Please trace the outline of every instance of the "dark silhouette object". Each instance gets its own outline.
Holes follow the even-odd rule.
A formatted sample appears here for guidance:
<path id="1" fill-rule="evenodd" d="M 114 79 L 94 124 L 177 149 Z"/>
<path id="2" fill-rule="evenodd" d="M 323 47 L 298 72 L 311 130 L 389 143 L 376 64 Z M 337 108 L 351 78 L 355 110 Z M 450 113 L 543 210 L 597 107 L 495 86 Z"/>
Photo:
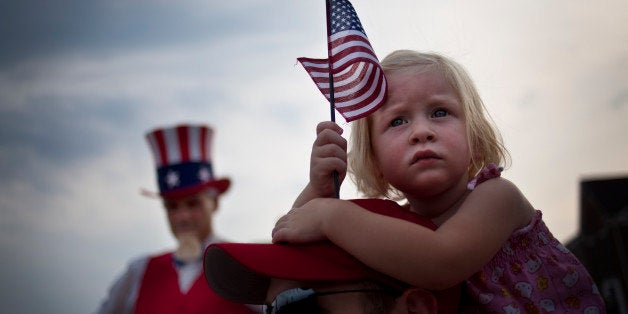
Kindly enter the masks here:
<path id="1" fill-rule="evenodd" d="M 608 313 L 628 314 L 628 176 L 619 178 L 587 179 L 580 181 L 580 233 L 574 238 L 565 245 L 578 257 L 588 270 L 595 281 L 606 304 Z"/>

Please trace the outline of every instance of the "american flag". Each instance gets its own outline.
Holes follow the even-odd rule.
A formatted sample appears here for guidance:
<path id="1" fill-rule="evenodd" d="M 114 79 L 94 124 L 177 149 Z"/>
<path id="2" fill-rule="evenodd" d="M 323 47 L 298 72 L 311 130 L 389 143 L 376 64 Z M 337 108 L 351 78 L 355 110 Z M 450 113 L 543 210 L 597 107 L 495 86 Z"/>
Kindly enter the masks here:
<path id="1" fill-rule="evenodd" d="M 366 116 L 380 107 L 386 99 L 386 82 L 383 71 L 354 9 L 350 2 L 346 0 L 331 0 L 331 7 L 328 13 L 328 52 L 331 59 L 333 79 L 334 106 L 339 113 L 349 122 Z M 324 96 L 331 102 L 329 72 L 330 64 L 329 59 L 298 58 L 298 60 L 306 70 Z"/>

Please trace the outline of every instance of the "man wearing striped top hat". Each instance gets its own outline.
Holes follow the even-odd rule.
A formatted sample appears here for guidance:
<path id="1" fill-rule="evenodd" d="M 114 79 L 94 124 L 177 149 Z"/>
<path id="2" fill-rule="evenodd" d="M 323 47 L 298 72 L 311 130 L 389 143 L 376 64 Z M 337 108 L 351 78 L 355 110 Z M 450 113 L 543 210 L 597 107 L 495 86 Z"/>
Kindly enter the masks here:
<path id="1" fill-rule="evenodd" d="M 131 262 L 123 275 L 117 279 L 110 289 L 109 294 L 101 305 L 99 313 L 252 313 L 251 308 L 221 298 L 210 289 L 205 279 L 202 261 L 202 252 L 209 244 L 225 242 L 212 233 L 212 216 L 218 208 L 218 198 L 230 187 L 230 180 L 226 178 L 216 178 L 213 171 L 211 158 L 212 128 L 205 125 L 192 125 L 186 124 L 152 130 L 145 135 L 155 160 L 159 193 L 144 192 L 161 199 L 167 215 L 170 228 L 178 243 L 176 251 L 143 256 Z"/>

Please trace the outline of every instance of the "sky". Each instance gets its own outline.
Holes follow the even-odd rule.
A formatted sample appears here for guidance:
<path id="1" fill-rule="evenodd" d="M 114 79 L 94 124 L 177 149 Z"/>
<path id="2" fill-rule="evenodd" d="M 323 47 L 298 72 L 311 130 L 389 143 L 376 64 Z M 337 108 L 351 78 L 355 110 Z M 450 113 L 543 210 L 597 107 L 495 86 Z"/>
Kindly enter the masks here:
<path id="1" fill-rule="evenodd" d="M 187 123 L 206 123 L 214 126 L 213 162 L 216 176 L 232 178 L 232 187 L 222 199 L 213 223 L 216 233 L 234 242 L 268 242 L 275 220 L 288 210 L 308 179 L 309 156 L 317 122 L 331 119 L 327 103 L 295 59 L 299 57 L 326 57 L 325 1 L 301 0 L 165 1 L 22 0 L 0 2 L 0 174 L 0 303 L 6 313 L 90 313 L 95 311 L 115 277 L 121 274 L 129 260 L 147 253 L 169 250 L 175 246 L 160 201 L 142 196 L 140 189 L 156 190 L 154 163 L 143 134 L 155 127 Z M 468 69 L 511 154 L 512 164 L 502 175 L 515 183 L 542 214 L 550 229 L 559 240 L 567 242 L 579 232 L 579 181 L 628 176 L 628 10 L 628 2 L 568 0 L 536 2 L 516 0 L 506 2 L 482 1 L 356 0 L 352 1 L 379 59 L 397 49 L 436 51 L 457 60 Z M 349 179 L 340 190 L 343 198 L 359 197 Z M 350 137 L 349 125 L 340 118 L 338 122 Z"/>

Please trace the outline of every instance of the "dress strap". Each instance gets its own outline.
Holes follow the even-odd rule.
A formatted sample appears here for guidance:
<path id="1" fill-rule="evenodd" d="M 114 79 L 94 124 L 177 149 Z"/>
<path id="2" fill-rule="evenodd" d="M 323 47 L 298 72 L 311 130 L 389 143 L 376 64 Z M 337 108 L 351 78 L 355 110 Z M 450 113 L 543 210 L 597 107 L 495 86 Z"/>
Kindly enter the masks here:
<path id="1" fill-rule="evenodd" d="M 503 171 L 503 167 L 497 165 L 491 163 L 481 170 L 479 174 L 468 183 L 467 188 L 472 191 L 477 185 L 490 179 L 496 178 L 501 176 L 501 172 Z"/>

